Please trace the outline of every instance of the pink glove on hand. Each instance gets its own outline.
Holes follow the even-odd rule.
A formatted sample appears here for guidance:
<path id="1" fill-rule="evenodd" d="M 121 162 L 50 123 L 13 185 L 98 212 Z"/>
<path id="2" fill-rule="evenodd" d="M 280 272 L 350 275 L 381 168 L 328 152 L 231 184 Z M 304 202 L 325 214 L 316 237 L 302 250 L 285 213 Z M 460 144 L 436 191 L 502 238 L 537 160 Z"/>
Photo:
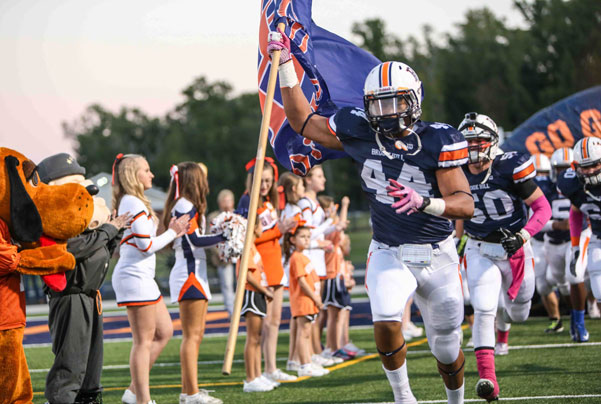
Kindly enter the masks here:
<path id="1" fill-rule="evenodd" d="M 388 195 L 394 197 L 401 198 L 400 200 L 392 204 L 391 206 L 398 214 L 406 212 L 409 215 L 418 211 L 418 210 L 423 204 L 423 197 L 411 188 L 403 185 L 393 179 L 389 179 L 390 184 L 386 187 Z"/>
<path id="2" fill-rule="evenodd" d="M 268 42 L 267 51 L 271 56 L 274 51 L 281 50 L 280 58 L 279 63 L 281 65 L 291 60 L 291 54 L 290 39 L 286 36 L 284 32 L 278 29 L 278 32 L 273 31 L 269 32 L 268 37 Z"/>

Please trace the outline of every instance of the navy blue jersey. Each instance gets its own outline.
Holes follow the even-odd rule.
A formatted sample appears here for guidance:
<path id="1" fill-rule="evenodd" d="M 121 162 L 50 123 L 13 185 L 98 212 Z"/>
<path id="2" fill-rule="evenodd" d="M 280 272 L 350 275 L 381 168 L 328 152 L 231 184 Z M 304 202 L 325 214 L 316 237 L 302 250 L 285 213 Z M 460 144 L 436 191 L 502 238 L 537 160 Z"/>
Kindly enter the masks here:
<path id="1" fill-rule="evenodd" d="M 569 218 L 570 201 L 563 195 L 558 192 L 556 184 L 547 176 L 537 176 L 534 180 L 544 194 L 552 208 L 552 220 L 564 220 Z M 560 230 L 551 230 L 546 233 L 548 238 L 552 240 L 555 244 L 570 241 L 570 235 L 569 230 L 564 231 Z M 539 240 L 543 240 L 544 233 L 540 232 L 533 237 Z"/>
<path id="2" fill-rule="evenodd" d="M 529 155 L 512 151 L 497 155 L 492 162 L 491 172 L 486 182 L 482 183 L 486 178 L 488 170 L 478 174 L 472 174 L 467 166 L 463 167 L 470 186 L 471 192 L 474 198 L 475 208 L 473 217 L 468 221 L 464 221 L 464 229 L 468 234 L 481 238 L 485 237 L 501 228 L 505 228 L 513 232 L 521 230 L 527 222 L 528 216 L 527 205 L 522 201 L 528 197 L 520 194 L 520 186 L 535 177 L 536 171 Z"/>
<path id="3" fill-rule="evenodd" d="M 558 179 L 557 186 L 560 192 L 568 198 L 570 202 L 587 215 L 590 221 L 593 234 L 601 237 L 601 187 L 590 188 L 589 192 L 584 192 L 584 185 L 577 176 L 575 171 L 568 169 L 561 174 Z"/>
<path id="4" fill-rule="evenodd" d="M 448 219 L 419 212 L 410 215 L 397 213 L 391 208 L 394 198 L 387 195 L 386 187 L 389 179 L 394 179 L 404 185 L 411 187 L 422 196 L 441 197 L 435 173 L 439 169 L 447 167 L 456 167 L 467 163 L 467 143 L 460 132 L 448 125 L 440 123 L 417 122 L 414 127 L 415 133 L 402 138 L 407 150 L 396 149 L 393 141 L 383 137 L 379 139 L 388 152 L 392 154 L 392 159 L 388 158 L 380 149 L 363 110 L 358 108 L 346 107 L 340 110 L 328 120 L 328 128 L 341 142 L 346 153 L 353 158 L 361 178 L 362 188 L 369 200 L 373 230 L 373 238 L 377 241 L 393 246 L 409 243 L 416 244 L 436 243 L 442 241 L 452 233 L 453 227 Z M 414 155 L 409 155 L 418 150 L 421 141 L 421 150 Z"/>

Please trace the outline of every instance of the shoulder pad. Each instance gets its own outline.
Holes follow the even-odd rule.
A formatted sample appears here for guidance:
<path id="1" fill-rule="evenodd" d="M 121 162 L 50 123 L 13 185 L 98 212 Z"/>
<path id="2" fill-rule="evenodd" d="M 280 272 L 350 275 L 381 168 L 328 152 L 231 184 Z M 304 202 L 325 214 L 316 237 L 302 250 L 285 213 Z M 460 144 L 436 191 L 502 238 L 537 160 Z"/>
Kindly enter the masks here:
<path id="1" fill-rule="evenodd" d="M 557 189 L 564 195 L 569 198 L 577 192 L 582 188 L 582 186 L 574 170 L 570 168 L 562 173 L 557 180 Z"/>
<path id="2" fill-rule="evenodd" d="M 328 119 L 328 127 L 331 132 L 341 140 L 351 138 L 371 138 L 373 135 L 366 115 L 364 109 L 353 107 L 343 107 Z"/>
<path id="3" fill-rule="evenodd" d="M 498 155 L 495 159 L 498 163 L 498 168 L 503 172 L 505 172 L 511 175 L 514 182 L 519 183 L 524 182 L 535 177 L 536 175 L 536 169 L 530 155 L 515 151 L 511 151 Z"/>

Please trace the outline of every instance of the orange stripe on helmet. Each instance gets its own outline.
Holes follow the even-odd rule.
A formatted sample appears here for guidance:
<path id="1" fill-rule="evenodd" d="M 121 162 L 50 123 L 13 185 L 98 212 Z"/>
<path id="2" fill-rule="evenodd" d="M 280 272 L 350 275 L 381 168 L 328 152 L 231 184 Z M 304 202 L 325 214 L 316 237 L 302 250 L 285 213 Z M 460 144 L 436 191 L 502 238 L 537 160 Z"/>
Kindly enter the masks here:
<path id="1" fill-rule="evenodd" d="M 582 144 L 582 155 L 583 159 L 588 159 L 588 138 L 585 138 Z"/>
<path id="2" fill-rule="evenodd" d="M 541 161 L 540 161 L 541 159 L 540 154 L 536 154 L 535 159 L 536 157 L 536 167 L 541 167 Z"/>
<path id="3" fill-rule="evenodd" d="M 564 160 L 567 162 L 569 159 L 569 153 L 567 148 L 562 149 L 564 150 Z"/>
<path id="4" fill-rule="evenodd" d="M 381 75 L 382 73 L 382 87 L 386 87 L 390 86 L 389 68 L 390 62 L 386 62 L 382 65 L 381 69 L 382 69 Z"/>

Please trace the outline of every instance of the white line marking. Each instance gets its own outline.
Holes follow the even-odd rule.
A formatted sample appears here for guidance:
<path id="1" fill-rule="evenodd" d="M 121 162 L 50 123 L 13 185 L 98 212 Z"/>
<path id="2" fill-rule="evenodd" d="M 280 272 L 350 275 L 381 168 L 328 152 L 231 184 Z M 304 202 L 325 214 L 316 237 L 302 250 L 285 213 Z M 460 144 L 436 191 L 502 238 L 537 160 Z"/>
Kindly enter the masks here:
<path id="1" fill-rule="evenodd" d="M 568 399 L 597 398 L 601 397 L 601 395 L 589 394 L 583 395 L 567 395 L 545 396 L 519 397 L 500 397 L 498 401 L 515 401 L 538 400 L 551 400 Z M 425 401 L 418 401 L 419 404 L 430 404 L 447 403 L 447 400 L 429 400 Z M 475 403 L 477 402 L 482 403 L 484 399 L 465 399 L 464 402 L 467 403 Z M 364 404 L 395 404 L 390 402 L 381 402 L 377 403 L 361 403 Z"/>

